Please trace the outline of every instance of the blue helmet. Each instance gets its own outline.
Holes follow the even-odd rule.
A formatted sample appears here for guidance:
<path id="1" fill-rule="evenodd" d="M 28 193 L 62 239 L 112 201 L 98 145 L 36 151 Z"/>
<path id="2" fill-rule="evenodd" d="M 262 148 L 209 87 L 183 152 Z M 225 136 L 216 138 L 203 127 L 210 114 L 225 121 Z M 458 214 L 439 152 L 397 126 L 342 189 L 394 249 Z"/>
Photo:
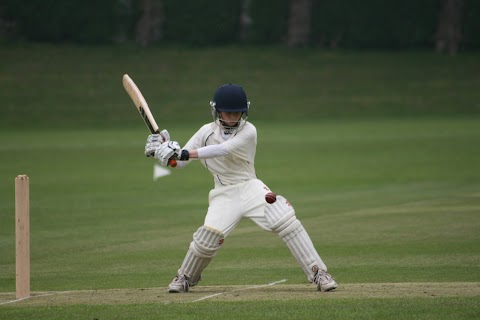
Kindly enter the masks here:
<path id="1" fill-rule="evenodd" d="M 250 104 L 248 100 L 245 92 L 241 86 L 236 84 L 224 84 L 217 89 L 212 100 L 210 104 L 216 111 L 229 112 L 239 112 L 248 113 L 249 105 Z"/>
<path id="2" fill-rule="evenodd" d="M 223 127 L 225 133 L 231 134 L 238 130 L 245 124 L 248 117 L 248 112 L 250 103 L 247 99 L 246 94 L 241 85 L 233 84 L 224 84 L 217 89 L 212 100 L 210 103 L 212 115 L 215 122 Z M 242 116 L 235 126 L 228 126 L 220 117 L 219 112 L 241 112 Z"/>

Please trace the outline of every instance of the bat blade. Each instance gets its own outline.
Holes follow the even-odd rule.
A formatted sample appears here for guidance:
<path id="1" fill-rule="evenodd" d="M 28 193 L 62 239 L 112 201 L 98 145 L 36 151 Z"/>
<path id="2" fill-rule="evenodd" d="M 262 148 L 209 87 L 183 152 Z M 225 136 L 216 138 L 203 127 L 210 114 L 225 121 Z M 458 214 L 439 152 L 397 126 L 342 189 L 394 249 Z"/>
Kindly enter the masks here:
<path id="1" fill-rule="evenodd" d="M 145 123 L 151 134 L 160 134 L 165 142 L 166 138 L 160 132 L 159 127 L 156 122 L 145 99 L 137 86 L 128 74 L 124 74 L 122 80 L 124 88 L 130 97 Z M 177 164 L 175 159 L 170 159 L 169 164 L 172 167 L 176 167 Z"/>
<path id="2" fill-rule="evenodd" d="M 159 133 L 159 127 L 156 122 L 145 99 L 135 83 L 129 76 L 128 74 L 125 74 L 122 79 L 123 85 L 126 91 L 130 97 L 145 123 L 148 128 L 152 134 Z"/>

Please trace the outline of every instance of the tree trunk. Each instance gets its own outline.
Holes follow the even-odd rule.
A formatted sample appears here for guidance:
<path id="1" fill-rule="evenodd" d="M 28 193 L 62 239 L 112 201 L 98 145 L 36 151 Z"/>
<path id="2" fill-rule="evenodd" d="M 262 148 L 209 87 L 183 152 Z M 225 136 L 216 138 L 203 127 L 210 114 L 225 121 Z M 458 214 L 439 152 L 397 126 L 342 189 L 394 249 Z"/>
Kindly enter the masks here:
<path id="1" fill-rule="evenodd" d="M 304 46 L 308 44 L 310 39 L 311 25 L 311 18 L 312 0 L 290 0 L 290 8 L 288 28 L 287 41 L 288 46 L 292 47 L 299 46 Z"/>
<path id="2" fill-rule="evenodd" d="M 159 0 L 142 0 L 142 15 L 139 20 L 136 27 L 136 41 L 145 47 L 149 45 L 162 39 L 163 35 L 162 33 L 162 29 L 164 18 L 164 10 L 163 1 Z"/>
<path id="3" fill-rule="evenodd" d="M 249 31 L 252 24 L 252 19 L 250 15 L 250 8 L 251 0 L 242 0 L 242 4 L 240 18 L 240 39 L 241 41 L 245 41 L 247 40 Z"/>
<path id="4" fill-rule="evenodd" d="M 436 36 L 436 51 L 441 53 L 446 52 L 454 56 L 458 51 L 459 46 L 461 42 L 463 22 L 464 16 L 465 0 L 443 0 L 439 15 Z"/>

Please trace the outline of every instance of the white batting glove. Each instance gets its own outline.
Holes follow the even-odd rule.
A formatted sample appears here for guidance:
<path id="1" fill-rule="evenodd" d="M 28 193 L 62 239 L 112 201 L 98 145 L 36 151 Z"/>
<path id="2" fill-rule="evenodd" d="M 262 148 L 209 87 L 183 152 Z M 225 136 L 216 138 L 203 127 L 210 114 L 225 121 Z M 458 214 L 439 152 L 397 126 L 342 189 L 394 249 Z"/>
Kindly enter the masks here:
<path id="1" fill-rule="evenodd" d="M 163 138 L 163 142 L 172 140 L 170 139 L 170 135 L 169 132 L 165 129 L 161 131 L 160 134 Z"/>
<path id="2" fill-rule="evenodd" d="M 170 136 L 167 130 L 163 130 L 158 134 L 152 134 L 147 137 L 146 145 L 145 146 L 145 155 L 148 157 L 154 156 L 155 150 L 161 146 L 165 141 L 169 141 L 170 140 Z"/>
<path id="3" fill-rule="evenodd" d="M 159 147 L 155 150 L 154 157 L 159 160 L 161 165 L 164 166 L 168 166 L 170 158 L 171 159 L 178 159 L 180 155 L 181 151 L 181 148 L 177 141 L 169 141 L 164 143 Z"/>
<path id="4" fill-rule="evenodd" d="M 156 149 L 160 147 L 163 142 L 163 139 L 161 135 L 159 134 L 152 134 L 148 136 L 147 139 L 145 147 L 145 155 L 148 157 L 153 156 L 155 152 Z"/>

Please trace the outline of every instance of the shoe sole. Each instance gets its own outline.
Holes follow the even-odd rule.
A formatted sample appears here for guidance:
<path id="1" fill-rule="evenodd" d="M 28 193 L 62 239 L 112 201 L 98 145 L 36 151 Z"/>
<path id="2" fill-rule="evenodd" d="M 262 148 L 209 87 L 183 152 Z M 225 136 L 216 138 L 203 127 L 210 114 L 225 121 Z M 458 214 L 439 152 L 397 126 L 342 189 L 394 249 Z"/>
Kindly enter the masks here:
<path id="1" fill-rule="evenodd" d="M 172 288 L 169 288 L 168 292 L 171 293 L 183 293 L 188 292 L 188 290 L 184 290 Z"/>
<path id="2" fill-rule="evenodd" d="M 338 286 L 339 285 L 335 285 L 331 287 L 326 289 L 321 288 L 317 287 L 318 291 L 324 292 L 328 292 L 333 290 L 337 288 Z"/>
<path id="3" fill-rule="evenodd" d="M 181 291 L 175 290 L 170 290 L 167 292 L 172 293 L 181 293 Z"/>

